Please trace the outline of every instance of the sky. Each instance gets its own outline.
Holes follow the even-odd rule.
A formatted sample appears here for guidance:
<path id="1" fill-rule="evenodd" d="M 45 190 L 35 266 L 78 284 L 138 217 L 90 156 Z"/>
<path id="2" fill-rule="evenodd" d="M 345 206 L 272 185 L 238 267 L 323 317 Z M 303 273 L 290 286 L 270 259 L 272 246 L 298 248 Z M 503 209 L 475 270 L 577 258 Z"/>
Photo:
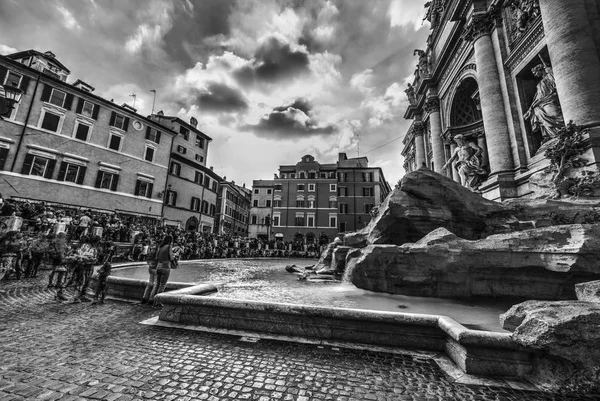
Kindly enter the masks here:
<path id="1" fill-rule="evenodd" d="M 154 88 L 157 92 L 155 111 L 163 110 L 166 115 L 176 115 L 187 121 L 193 116 L 199 121 L 198 128 L 211 137 L 207 162 L 219 175 L 251 187 L 254 179 L 272 179 L 280 164 L 296 164 L 307 153 L 321 163 L 335 163 L 340 151 L 351 157 L 367 156 L 371 166 L 381 167 L 388 182 L 393 186 L 403 176 L 402 139 L 411 123 L 402 117 L 409 103 L 403 90 L 413 78 L 417 57 L 412 55 L 415 48 L 423 49 L 429 32 L 428 21 L 423 22 L 425 1 L 416 0 L 28 0 L 0 0 L 0 55 L 30 49 L 51 50 L 71 72 L 68 83 L 80 78 L 96 88 L 94 93 L 120 104 L 133 102 L 141 115 L 151 114 Z"/>

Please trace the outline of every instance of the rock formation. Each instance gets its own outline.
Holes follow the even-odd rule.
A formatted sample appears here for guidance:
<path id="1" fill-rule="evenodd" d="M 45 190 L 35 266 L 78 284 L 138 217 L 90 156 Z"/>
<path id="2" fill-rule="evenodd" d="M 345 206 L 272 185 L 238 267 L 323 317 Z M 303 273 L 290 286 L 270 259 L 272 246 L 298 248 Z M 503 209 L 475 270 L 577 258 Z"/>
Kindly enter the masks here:
<path id="1" fill-rule="evenodd" d="M 500 317 L 504 328 L 511 331 L 513 340 L 523 346 L 535 351 L 533 364 L 534 370 L 526 377 L 532 382 L 540 387 L 554 391 L 558 390 L 591 393 L 600 393 L 600 322 L 600 303 L 581 301 L 556 301 L 552 302 L 528 301 L 514 306 Z"/>
<path id="2" fill-rule="evenodd" d="M 389 245 L 370 245 L 353 253 L 347 262 L 347 276 L 354 285 L 367 290 L 408 295 L 454 298 L 477 296 L 511 296 L 542 299 L 571 299 L 575 297 L 574 284 L 600 277 L 600 265 L 596 262 L 600 251 L 600 224 L 592 225 L 562 225 L 489 236 L 484 239 L 471 241 L 460 238 L 444 228 L 437 229 L 415 243 L 408 243 L 401 246 Z"/>

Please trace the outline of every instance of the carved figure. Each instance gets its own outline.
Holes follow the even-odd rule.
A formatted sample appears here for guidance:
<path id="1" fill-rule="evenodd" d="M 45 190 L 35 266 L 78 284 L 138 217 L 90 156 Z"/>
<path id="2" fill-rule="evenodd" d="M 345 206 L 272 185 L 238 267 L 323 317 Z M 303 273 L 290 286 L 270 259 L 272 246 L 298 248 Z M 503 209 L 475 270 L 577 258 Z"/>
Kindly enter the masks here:
<path id="1" fill-rule="evenodd" d="M 415 49 L 413 55 L 417 55 L 419 56 L 418 69 L 421 75 L 428 75 L 429 73 L 429 64 L 428 57 L 425 51 L 419 49 Z"/>
<path id="2" fill-rule="evenodd" d="M 512 15 L 513 24 L 519 35 L 526 31 L 530 22 L 536 19 L 540 12 L 539 5 L 537 0 L 515 0 L 510 4 Z"/>
<path id="3" fill-rule="evenodd" d="M 482 167 L 483 161 L 483 154 L 484 150 L 474 142 L 467 142 L 460 133 L 454 137 L 457 147 L 452 156 L 442 168 L 445 169 L 453 164 L 457 170 L 461 179 L 461 184 L 470 189 L 477 189 L 480 185 L 487 177 L 488 173 L 486 169 Z"/>
<path id="4" fill-rule="evenodd" d="M 440 0 L 427 1 L 424 6 L 427 10 L 424 19 L 429 21 L 432 29 L 438 26 L 440 16 L 443 11 L 443 7 Z"/>
<path id="5" fill-rule="evenodd" d="M 544 63 L 536 66 L 531 70 L 535 77 L 541 78 L 537 85 L 537 90 L 531 105 L 523 117 L 530 121 L 533 131 L 541 130 L 542 136 L 544 142 L 557 137 L 559 132 L 565 125 L 553 75 L 552 68 Z"/>
<path id="6" fill-rule="evenodd" d="M 416 100 L 415 90 L 413 86 L 409 83 L 407 88 L 406 88 L 404 92 L 405 92 L 408 98 L 410 106 L 411 105 L 416 105 L 417 101 Z"/>

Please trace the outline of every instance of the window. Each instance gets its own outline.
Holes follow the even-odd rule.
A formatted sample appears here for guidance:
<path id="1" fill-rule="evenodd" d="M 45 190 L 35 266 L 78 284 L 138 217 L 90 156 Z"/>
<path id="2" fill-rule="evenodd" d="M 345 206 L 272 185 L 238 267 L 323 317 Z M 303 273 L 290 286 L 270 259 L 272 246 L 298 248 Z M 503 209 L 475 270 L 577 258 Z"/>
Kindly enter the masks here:
<path id="1" fill-rule="evenodd" d="M 373 180 L 373 173 L 371 172 L 365 172 L 367 173 L 363 173 L 363 181 L 366 182 L 372 182 Z"/>
<path id="2" fill-rule="evenodd" d="M 338 196 L 348 196 L 348 188 L 346 187 L 338 187 Z"/>
<path id="3" fill-rule="evenodd" d="M 251 218 L 251 224 L 257 224 L 257 217 L 256 215 L 252 215 Z"/>
<path id="4" fill-rule="evenodd" d="M 308 173 L 308 178 L 311 179 L 315 179 L 316 177 L 316 172 L 312 171 Z"/>
<path id="5" fill-rule="evenodd" d="M 86 141 L 88 141 L 89 135 L 91 128 L 91 126 L 77 121 L 76 124 L 74 137 L 79 140 Z"/>
<path id="6" fill-rule="evenodd" d="M 271 200 L 266 200 L 265 203 L 265 207 L 271 207 Z"/>
<path id="7" fill-rule="evenodd" d="M 181 170 L 181 166 L 180 164 L 175 162 L 171 162 L 169 173 L 173 175 L 180 176 Z"/>
<path id="8" fill-rule="evenodd" d="M 166 196 L 166 204 L 169 206 L 176 206 L 177 200 L 177 192 L 175 191 L 168 190 Z"/>
<path id="9" fill-rule="evenodd" d="M 347 178 L 347 173 L 338 173 L 338 182 L 346 182 Z"/>
<path id="10" fill-rule="evenodd" d="M 189 130 L 186 128 L 182 126 L 180 126 L 179 132 L 180 134 L 186 141 L 189 140 Z"/>
<path id="11" fill-rule="evenodd" d="M 92 103 L 84 100 L 83 99 L 80 114 L 90 116 L 88 117 L 92 117 L 94 114 L 94 106 L 96 106 Z"/>
<path id="12" fill-rule="evenodd" d="M 201 185 L 203 180 L 203 174 L 201 172 L 197 171 L 195 173 L 194 182 Z"/>
<path id="13" fill-rule="evenodd" d="M 330 208 L 334 209 L 333 208 L 337 209 L 338 205 L 337 207 L 337 201 L 335 200 L 329 200 L 329 208 Z"/>
<path id="14" fill-rule="evenodd" d="M 363 190 L 363 196 L 370 197 L 374 196 L 374 188 L 372 187 L 364 187 Z"/>
<path id="15" fill-rule="evenodd" d="M 96 188 L 107 189 L 112 191 L 116 191 L 118 186 L 119 176 L 117 173 L 100 170 L 97 177 L 95 186 Z"/>
<path id="16" fill-rule="evenodd" d="M 60 167 L 57 179 L 60 181 L 70 182 L 82 185 L 83 183 L 86 171 L 86 166 L 75 163 L 72 163 L 68 161 L 63 161 Z"/>
<path id="17" fill-rule="evenodd" d="M 186 154 L 187 150 L 184 146 L 178 145 L 177 148 L 178 153 L 185 154 Z"/>
<path id="18" fill-rule="evenodd" d="M 153 162 L 156 149 L 152 147 L 148 146 L 146 146 L 145 151 L 144 160 L 151 162 Z"/>
<path id="19" fill-rule="evenodd" d="M 274 201 L 274 207 L 283 207 L 281 206 L 282 204 L 282 203 L 281 199 L 277 199 L 275 200 Z"/>
<path id="20" fill-rule="evenodd" d="M 117 112 L 112 112 L 111 117 L 109 123 L 109 125 L 127 132 L 129 123 L 129 118 L 122 115 L 115 113 Z"/>
<path id="21" fill-rule="evenodd" d="M 281 179 L 285 179 L 286 178 L 286 174 L 285 173 L 281 173 L 280 175 Z"/>
<path id="22" fill-rule="evenodd" d="M 309 215 L 307 218 L 307 226 L 310 227 L 314 227 L 314 219 L 315 221 L 314 215 Z"/>
<path id="23" fill-rule="evenodd" d="M 304 216 L 297 215 L 295 218 L 295 225 L 298 226 L 305 226 L 305 220 Z"/>
<path id="24" fill-rule="evenodd" d="M 346 222 L 340 222 L 340 232 L 346 232 L 346 226 L 347 226 Z"/>
<path id="25" fill-rule="evenodd" d="M 299 178 L 302 179 L 306 178 L 306 173 L 304 171 L 300 171 L 302 172 L 299 172 Z"/>
<path id="26" fill-rule="evenodd" d="M 308 203 L 308 208 L 315 208 L 315 201 L 313 200 L 309 200 Z"/>
<path id="27" fill-rule="evenodd" d="M 298 199 L 296 202 L 296 207 L 300 208 L 304 208 L 305 206 L 304 200 L 302 199 Z"/>
<path id="28" fill-rule="evenodd" d="M 282 185 L 280 184 L 275 184 L 274 186 L 274 190 L 277 191 L 281 191 L 282 189 Z"/>
<path id="29" fill-rule="evenodd" d="M 136 185 L 134 195 L 139 196 L 150 198 L 152 197 L 153 185 L 153 183 L 145 180 L 141 180 L 139 179 L 136 181 Z"/>
<path id="30" fill-rule="evenodd" d="M 121 135 L 113 133 L 110 133 L 108 148 L 116 151 L 120 151 L 121 150 L 122 140 L 123 137 Z"/>
<path id="31" fill-rule="evenodd" d="M 274 215 L 273 218 L 273 226 L 279 226 L 280 224 L 280 215 Z"/>
<path id="32" fill-rule="evenodd" d="M 203 138 L 198 134 L 196 134 L 195 146 L 200 147 L 198 148 L 204 149 L 204 145 L 205 139 Z"/>
<path id="33" fill-rule="evenodd" d="M 210 209 L 209 214 L 210 216 L 214 216 L 216 211 L 216 206 L 214 204 L 210 204 Z"/>
<path id="34" fill-rule="evenodd" d="M 20 85 L 22 76 L 11 71 L 8 71 L 5 82 L 6 85 L 17 86 L 17 87 Z"/>
<path id="35" fill-rule="evenodd" d="M 329 227 L 337 227 L 337 217 L 335 216 L 331 216 L 330 214 L 329 221 Z"/>
<path id="36" fill-rule="evenodd" d="M 210 187 L 210 177 L 207 175 L 205 175 L 204 180 L 204 185 L 207 189 L 208 188 Z"/>
<path id="37" fill-rule="evenodd" d="M 217 181 L 213 181 L 212 184 L 212 190 L 213 192 L 217 192 L 218 188 L 218 186 Z"/>
<path id="38" fill-rule="evenodd" d="M 207 201 L 205 200 L 203 200 L 202 203 L 202 213 L 207 214 L 209 213 L 209 205 Z"/>
<path id="39" fill-rule="evenodd" d="M 58 114 L 52 113 L 46 110 L 43 110 L 43 115 L 40 128 L 54 132 L 58 132 L 61 122 L 63 116 Z"/>
<path id="40" fill-rule="evenodd" d="M 254 194 L 259 194 L 260 190 L 259 192 L 259 189 L 254 189 Z"/>
<path id="41" fill-rule="evenodd" d="M 266 191 L 267 195 L 271 195 L 272 193 L 272 189 L 267 189 Z"/>
<path id="42" fill-rule="evenodd" d="M 295 179 L 296 178 L 296 174 L 294 173 L 290 173 L 290 178 Z"/>
<path id="43" fill-rule="evenodd" d="M 259 201 L 258 199 L 254 199 L 253 202 L 253 207 L 259 207 Z"/>
<path id="44" fill-rule="evenodd" d="M 195 160 L 201 163 L 205 162 L 204 161 L 204 157 L 202 155 L 198 154 L 195 155 Z"/>
<path id="45" fill-rule="evenodd" d="M 53 104 L 62 108 L 64 106 L 66 97 L 67 96 L 65 92 L 58 90 L 53 88 L 51 94 L 50 93 L 49 103 Z"/>
<path id="46" fill-rule="evenodd" d="M 373 204 L 365 204 L 364 206 L 365 210 L 365 214 L 370 214 L 370 213 L 374 206 Z"/>
<path id="47" fill-rule="evenodd" d="M 50 158 L 32 154 L 27 154 L 25 158 L 21 173 L 27 175 L 40 176 L 46 178 L 52 178 L 53 173 L 56 162 L 56 160 Z"/>
<path id="48" fill-rule="evenodd" d="M 303 184 L 297 184 L 297 191 L 304 191 L 305 185 Z"/>
<path id="49" fill-rule="evenodd" d="M 154 142 L 158 144 L 160 143 L 161 136 L 161 132 L 148 126 L 146 130 L 146 140 L 148 140 Z M 184 153 L 186 152 L 181 152 Z"/>
<path id="50" fill-rule="evenodd" d="M 330 192 L 336 192 L 337 188 L 337 185 L 335 184 L 330 184 L 329 189 L 330 187 Z"/>
<path id="51" fill-rule="evenodd" d="M 200 199 L 192 196 L 191 201 L 190 209 L 194 211 L 199 212 L 201 203 Z"/>
<path id="52" fill-rule="evenodd" d="M 314 192 L 315 190 L 315 184 L 308 184 L 308 191 L 310 192 Z"/>
<path id="53" fill-rule="evenodd" d="M 348 204 L 344 203 L 339 203 L 339 213 L 342 214 L 348 214 Z"/>

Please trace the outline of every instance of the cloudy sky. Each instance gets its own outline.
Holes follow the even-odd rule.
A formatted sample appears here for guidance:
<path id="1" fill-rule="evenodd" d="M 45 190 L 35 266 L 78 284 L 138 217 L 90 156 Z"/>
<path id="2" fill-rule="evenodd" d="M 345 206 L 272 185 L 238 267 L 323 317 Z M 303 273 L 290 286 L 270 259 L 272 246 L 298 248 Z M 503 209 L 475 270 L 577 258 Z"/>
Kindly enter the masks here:
<path id="1" fill-rule="evenodd" d="M 209 148 L 208 165 L 230 180 L 251 185 L 253 179 L 270 179 L 280 164 L 295 164 L 304 154 L 313 154 L 320 163 L 336 162 L 338 152 L 345 152 L 351 157 L 367 155 L 372 166 L 380 166 L 392 186 L 402 175 L 401 139 L 409 124 L 402 117 L 408 104 L 403 89 L 412 76 L 417 61 L 413 54 L 414 48 L 423 48 L 429 31 L 428 22 L 422 23 L 425 1 L 416 0 L 84 0 L 0 0 L 0 54 L 29 49 L 52 50 L 71 71 L 70 82 L 81 79 L 94 86 L 97 94 L 120 103 L 133 103 L 132 93 L 137 94 L 136 107 L 141 115 L 150 115 L 153 96 L 149 89 L 157 90 L 156 109 L 187 119 L 196 116 L 200 129 L 214 139 Z"/>

